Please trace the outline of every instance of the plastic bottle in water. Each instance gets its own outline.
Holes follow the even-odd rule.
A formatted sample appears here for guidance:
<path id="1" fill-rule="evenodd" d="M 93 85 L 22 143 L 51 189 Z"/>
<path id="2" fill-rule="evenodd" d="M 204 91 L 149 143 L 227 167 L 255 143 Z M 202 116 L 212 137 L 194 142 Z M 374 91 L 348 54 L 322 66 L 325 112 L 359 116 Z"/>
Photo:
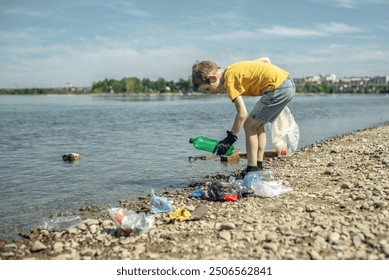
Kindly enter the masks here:
<path id="1" fill-rule="evenodd" d="M 199 137 L 191 138 L 189 139 L 189 143 L 192 143 L 195 148 L 201 150 L 202 150 L 213 153 L 214 150 L 217 145 L 218 145 L 219 141 L 202 136 L 197 136 Z M 228 151 L 223 155 L 226 156 L 231 156 L 233 152 L 234 148 L 234 147 L 232 144 Z"/>

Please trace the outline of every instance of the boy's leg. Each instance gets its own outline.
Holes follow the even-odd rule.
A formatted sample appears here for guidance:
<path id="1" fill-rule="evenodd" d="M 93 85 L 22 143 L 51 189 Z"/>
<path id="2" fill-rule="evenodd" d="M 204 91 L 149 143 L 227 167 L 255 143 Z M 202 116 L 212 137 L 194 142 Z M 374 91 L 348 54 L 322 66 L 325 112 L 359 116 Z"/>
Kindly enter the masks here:
<path id="1" fill-rule="evenodd" d="M 295 86 L 292 79 L 288 78 L 284 82 L 280 87 L 273 91 L 264 93 L 260 99 L 253 108 L 245 122 L 244 127 L 246 135 L 246 146 L 248 170 L 255 167 L 257 171 L 259 166 L 261 168 L 260 164 L 263 160 L 266 143 L 266 137 L 264 125 L 269 122 L 272 122 L 279 114 L 295 94 Z"/>
<path id="2" fill-rule="evenodd" d="M 258 157 L 258 153 L 260 148 L 264 150 L 263 143 L 259 141 L 260 137 L 261 137 L 261 141 L 263 136 L 258 135 L 258 132 L 263 130 L 262 134 L 260 135 L 265 134 L 263 129 L 264 125 L 261 121 L 255 120 L 254 118 L 250 117 L 245 120 L 244 126 L 246 141 L 247 163 L 248 166 L 255 167 L 257 166 Z M 266 134 L 265 137 L 266 139 Z M 263 154 L 262 157 L 263 159 Z"/>
<path id="3" fill-rule="evenodd" d="M 258 154 L 257 161 L 263 161 L 265 149 L 266 147 L 266 140 L 267 142 L 266 136 L 264 124 L 262 122 L 262 125 L 258 128 L 257 132 L 258 142 Z"/>

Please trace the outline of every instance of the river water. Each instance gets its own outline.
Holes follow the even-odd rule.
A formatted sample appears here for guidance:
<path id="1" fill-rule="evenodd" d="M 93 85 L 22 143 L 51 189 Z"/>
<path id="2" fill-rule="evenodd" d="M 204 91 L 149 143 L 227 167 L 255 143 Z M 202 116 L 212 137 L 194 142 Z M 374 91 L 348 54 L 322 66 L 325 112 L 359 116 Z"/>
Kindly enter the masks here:
<path id="1" fill-rule="evenodd" d="M 0 96 L 0 198 L 0 239 L 15 239 L 19 231 L 25 231 L 38 225 L 52 214 L 64 211 L 76 211 L 87 204 L 118 205 L 121 200 L 148 194 L 152 188 L 157 191 L 185 187 L 191 182 L 200 181 L 203 176 L 229 172 L 245 165 L 244 160 L 234 165 L 226 165 L 215 159 L 190 163 L 189 157 L 206 153 L 195 149 L 188 143 L 189 138 L 201 135 L 216 139 L 224 138 L 226 130 L 230 129 L 235 115 L 234 105 L 224 96 L 158 96 L 122 97 L 85 95 L 81 96 Z M 389 121 L 389 95 L 323 95 L 319 96 L 295 96 L 289 106 L 300 128 L 300 148 L 324 139 Z M 83 157 L 77 164 L 70 164 L 62 161 L 62 153 L 77 152 Z M 245 151 L 243 129 L 235 146 L 241 151 Z M 258 98 L 245 98 L 249 111 Z M 268 150 L 272 148 L 268 132 Z"/>

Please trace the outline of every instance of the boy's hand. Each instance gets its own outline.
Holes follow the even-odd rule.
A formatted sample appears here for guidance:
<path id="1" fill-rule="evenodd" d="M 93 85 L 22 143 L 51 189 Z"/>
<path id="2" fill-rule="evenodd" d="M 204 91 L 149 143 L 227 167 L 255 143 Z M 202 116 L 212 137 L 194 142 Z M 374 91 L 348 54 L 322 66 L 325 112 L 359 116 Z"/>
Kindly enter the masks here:
<path id="1" fill-rule="evenodd" d="M 214 148 L 213 153 L 215 153 L 219 156 L 221 156 L 225 154 L 229 149 L 233 143 L 237 140 L 237 136 L 232 133 L 231 131 L 227 131 L 227 137 L 220 141 L 219 141 L 218 145 Z"/>

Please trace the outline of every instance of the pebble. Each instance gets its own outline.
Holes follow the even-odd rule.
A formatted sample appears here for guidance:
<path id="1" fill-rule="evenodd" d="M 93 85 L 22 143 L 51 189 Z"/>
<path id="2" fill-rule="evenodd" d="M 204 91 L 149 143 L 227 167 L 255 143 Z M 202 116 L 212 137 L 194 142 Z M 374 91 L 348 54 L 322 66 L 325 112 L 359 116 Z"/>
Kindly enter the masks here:
<path id="1" fill-rule="evenodd" d="M 34 253 L 34 252 L 43 251 L 41 250 L 46 250 L 47 248 L 47 246 L 43 244 L 43 243 L 39 241 L 36 241 L 32 243 L 30 251 Z"/>
<path id="2" fill-rule="evenodd" d="M 217 230 L 229 230 L 234 229 L 236 228 L 235 224 L 230 222 L 225 222 L 227 223 L 224 223 L 217 225 Z"/>
<path id="3" fill-rule="evenodd" d="M 60 253 L 64 250 L 63 249 L 64 246 L 62 242 L 56 242 L 55 244 L 54 242 L 53 249 L 54 253 Z"/>
<path id="4" fill-rule="evenodd" d="M 312 260 L 323 260 L 323 258 L 319 253 L 312 249 L 312 250 L 309 251 L 309 255 Z"/>
<path id="5" fill-rule="evenodd" d="M 328 237 L 328 240 L 330 243 L 337 244 L 340 238 L 340 234 L 336 232 L 332 232 L 334 233 L 330 233 Z"/>
<path id="6" fill-rule="evenodd" d="M 388 258 L 389 256 L 389 244 L 385 244 L 383 245 L 382 246 L 382 250 Z"/>
<path id="7" fill-rule="evenodd" d="M 230 241 L 231 239 L 231 235 L 230 231 L 226 230 L 223 230 L 219 232 L 219 238 L 220 238 L 226 241 Z"/>

